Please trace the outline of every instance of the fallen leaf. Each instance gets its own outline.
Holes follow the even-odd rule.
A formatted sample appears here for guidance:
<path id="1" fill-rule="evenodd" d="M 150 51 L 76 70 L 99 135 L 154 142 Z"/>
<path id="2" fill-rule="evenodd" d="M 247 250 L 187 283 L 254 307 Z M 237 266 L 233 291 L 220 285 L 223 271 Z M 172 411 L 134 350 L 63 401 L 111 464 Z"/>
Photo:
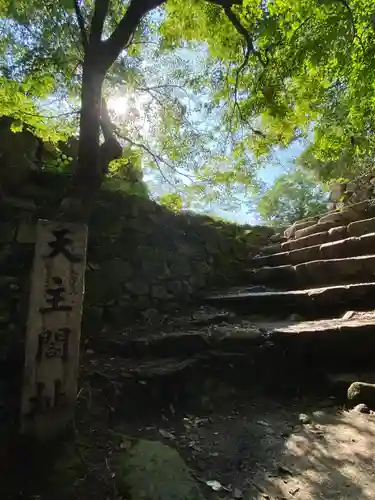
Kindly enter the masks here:
<path id="1" fill-rule="evenodd" d="M 289 493 L 293 496 L 297 494 L 300 490 L 300 489 L 298 486 L 297 488 L 290 490 Z"/>

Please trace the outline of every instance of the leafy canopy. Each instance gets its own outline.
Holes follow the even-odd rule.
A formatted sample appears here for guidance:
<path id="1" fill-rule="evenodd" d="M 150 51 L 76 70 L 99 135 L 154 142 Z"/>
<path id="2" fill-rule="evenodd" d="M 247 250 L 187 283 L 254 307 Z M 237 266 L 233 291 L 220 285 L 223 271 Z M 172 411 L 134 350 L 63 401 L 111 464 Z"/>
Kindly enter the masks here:
<path id="1" fill-rule="evenodd" d="M 375 67 L 375 26 L 373 5 L 367 0 L 246 0 L 236 2 L 230 9 L 220 7 L 219 2 L 196 0 L 170 0 L 142 20 L 129 47 L 125 48 L 106 77 L 105 97 L 127 94 L 134 105 L 135 115 L 112 115 L 117 120 L 119 137 L 141 161 L 143 169 L 160 187 L 160 197 L 171 191 L 185 204 L 196 198 L 226 199 L 252 183 L 257 166 L 254 155 L 262 160 L 278 146 L 285 146 L 297 139 L 306 139 L 309 144 L 299 161 L 300 165 L 311 169 L 325 180 L 363 170 L 372 164 L 374 147 Z M 41 134 L 56 139 L 59 131 L 76 129 L 83 56 L 79 28 L 72 1 L 61 0 L 47 2 L 0 0 L 0 41 L 0 113 L 26 119 Z M 104 36 L 110 34 L 129 3 L 112 0 L 104 28 Z M 79 4 L 86 23 L 90 21 L 95 0 L 81 0 Z M 53 119 L 58 101 L 58 118 Z"/>
<path id="2" fill-rule="evenodd" d="M 217 62 L 204 45 L 186 41 L 191 29 L 179 22 L 174 35 L 168 32 L 169 18 L 173 19 L 173 3 L 169 3 L 144 18 L 134 34 L 131 44 L 125 48 L 108 73 L 104 88 L 104 96 L 113 102 L 112 117 L 116 124 L 117 136 L 132 157 L 141 160 L 143 170 L 159 187 L 161 198 L 165 191 L 172 191 L 187 205 L 200 198 L 211 201 L 218 200 L 241 185 L 251 183 L 254 176 L 254 162 L 247 150 L 240 147 L 222 124 L 223 112 L 220 105 L 213 100 L 216 82 L 207 81 L 207 74 L 212 74 L 215 81 L 223 77 Z M 3 0 L 0 9 L 0 24 L 3 36 L 0 52 L 1 80 L 4 85 L 4 99 L 0 105 L 0 113 L 21 119 L 32 127 L 38 135 L 49 140 L 59 140 L 58 130 L 77 130 L 83 55 L 79 24 L 73 8 L 73 1 L 63 0 L 39 3 L 35 0 L 20 2 Z M 205 2 L 194 4 L 194 28 L 199 34 L 206 7 L 211 13 L 216 33 L 228 28 L 241 53 L 241 37 L 220 6 Z M 110 34 L 126 10 L 126 2 L 111 0 L 104 28 L 104 38 Z M 93 12 L 94 1 L 86 0 L 78 2 L 87 28 Z M 126 96 L 125 110 L 116 105 L 116 99 Z M 14 100 L 15 92 L 5 89 L 16 86 L 19 97 Z M 177 8 L 185 12 L 185 6 L 182 2 Z M 206 24 L 206 29 L 212 32 L 212 26 Z M 119 171 L 115 165 L 111 173 Z"/>
<path id="3" fill-rule="evenodd" d="M 301 163 L 317 171 L 324 180 L 337 176 L 339 170 L 361 169 L 374 159 L 375 77 L 375 12 L 373 2 L 366 0 L 253 0 L 245 0 L 235 10 L 248 35 L 245 59 L 247 63 L 241 67 L 243 55 L 238 49 L 239 35 L 234 32 L 228 20 L 222 15 L 222 30 L 214 29 L 217 16 L 212 5 L 194 1 L 173 0 L 168 3 L 169 16 L 163 31 L 173 40 L 182 25 L 184 35 L 193 40 L 206 40 L 211 54 L 218 59 L 218 71 L 223 77 L 215 80 L 215 99 L 220 102 L 232 96 L 232 103 L 225 113 L 227 126 L 236 123 L 235 130 L 242 128 L 248 148 L 261 156 L 269 153 L 276 146 L 286 146 L 293 140 L 304 138 L 311 144 Z M 195 10 L 199 4 L 199 14 Z M 207 74 L 207 82 L 212 78 Z M 194 8 L 195 16 L 190 14 Z"/>

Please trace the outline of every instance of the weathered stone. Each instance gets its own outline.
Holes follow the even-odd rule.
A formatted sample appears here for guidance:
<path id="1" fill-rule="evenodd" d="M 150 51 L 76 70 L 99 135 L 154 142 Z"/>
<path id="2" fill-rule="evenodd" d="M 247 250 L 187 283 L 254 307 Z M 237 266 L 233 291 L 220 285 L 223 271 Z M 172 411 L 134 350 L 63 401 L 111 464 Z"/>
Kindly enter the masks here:
<path id="1" fill-rule="evenodd" d="M 280 266 L 290 264 L 294 265 L 302 262 L 307 261 L 316 260 L 320 258 L 320 246 L 318 245 L 308 247 L 274 254 L 255 257 L 251 260 L 252 267 L 273 266 Z"/>
<path id="2" fill-rule="evenodd" d="M 285 245 L 284 243 L 280 245 L 280 244 L 267 245 L 266 247 L 262 247 L 260 251 L 264 254 L 272 254 L 277 253 L 281 251 L 283 245 Z"/>
<path id="3" fill-rule="evenodd" d="M 338 240 L 340 241 L 326 243 L 320 246 L 320 254 L 322 259 L 326 259 L 343 258 L 353 255 L 353 249 L 355 246 L 355 242 L 352 240 Z"/>
<path id="4" fill-rule="evenodd" d="M 189 300 L 209 282 L 213 285 L 234 281 L 239 276 L 249 253 L 256 253 L 261 244 L 266 244 L 275 231 L 269 228 L 238 226 L 234 224 L 218 222 L 211 218 L 188 214 L 171 214 L 167 209 L 159 207 L 155 202 L 121 194 L 102 190 L 95 202 L 90 225 L 85 303 L 87 307 L 105 307 L 107 311 L 121 300 L 120 306 L 136 310 L 149 307 L 157 295 L 159 301 L 169 302 L 172 296 L 182 302 Z M 22 191 L 24 198 L 17 193 L 17 197 L 5 197 L 2 201 L 2 218 L 9 223 L 10 232 L 3 230 L 0 237 L 10 243 L 0 249 L 0 272 L 13 273 L 17 276 L 31 268 L 35 236 L 33 229 L 36 209 L 38 204 L 38 214 L 46 212 L 48 217 L 58 205 L 69 182 L 69 176 L 40 172 L 35 187 L 30 180 L 30 190 Z M 151 286 L 167 288 L 167 292 L 159 293 L 158 288 L 152 291 Z M 53 193 L 51 198 L 44 199 L 43 192 Z M 133 211 L 137 217 L 130 216 Z M 122 300 L 125 292 L 127 298 Z"/>
<path id="5" fill-rule="evenodd" d="M 335 241 L 343 239 L 347 237 L 347 226 L 338 226 L 328 230 L 328 236 L 327 240 L 330 241 Z"/>
<path id="6" fill-rule="evenodd" d="M 375 253 L 375 233 L 370 233 L 359 237 L 353 237 L 342 240 L 331 242 L 321 245 L 320 250 L 321 258 L 326 259 L 349 257 Z"/>
<path id="7" fill-rule="evenodd" d="M 295 232 L 295 237 L 296 239 L 305 237 L 314 234 L 320 233 L 326 231 L 335 226 L 335 222 L 325 222 L 323 223 L 318 223 L 303 229 L 299 230 Z"/>
<path id="8" fill-rule="evenodd" d="M 352 223 L 348 225 L 348 229 L 347 229 L 349 237 L 350 236 L 359 236 L 363 235 L 367 233 L 371 233 L 375 232 L 375 218 L 369 218 L 371 219 L 366 219 L 355 222 Z"/>
<path id="9" fill-rule="evenodd" d="M 350 408 L 354 407 L 360 404 L 366 404 L 370 409 L 375 410 L 375 384 L 371 384 L 363 382 L 353 382 L 350 386 L 347 392 L 347 403 Z"/>
<path id="10" fill-rule="evenodd" d="M 284 236 L 287 238 L 294 238 L 296 231 L 309 227 L 315 224 L 316 223 L 316 219 L 312 219 L 312 220 L 301 221 L 295 223 L 284 232 Z"/>
<path id="11" fill-rule="evenodd" d="M 371 211 L 371 203 L 367 200 L 361 202 L 346 206 L 342 212 L 344 219 L 347 223 L 356 221 L 365 217 L 368 217 L 368 212 Z"/>
<path id="12" fill-rule="evenodd" d="M 300 286 L 307 286 L 331 284 L 338 284 L 352 282 L 366 282 L 373 281 L 375 276 L 375 256 L 369 256 L 361 256 L 349 258 L 313 261 L 299 264 L 295 266 L 297 281 Z"/>
<path id="13" fill-rule="evenodd" d="M 338 224 L 339 223 L 343 220 L 343 217 L 341 212 L 332 212 L 334 213 L 330 213 L 323 216 L 319 219 L 319 223 L 328 223 L 326 222 Z"/>
<path id="14" fill-rule="evenodd" d="M 328 232 L 324 231 L 326 232 L 317 233 L 304 237 L 290 241 L 288 246 L 289 250 L 293 250 L 313 246 L 318 245 L 324 243 L 328 240 Z"/>
<path id="15" fill-rule="evenodd" d="M 176 450 L 160 442 L 154 441 L 141 440 L 121 457 L 116 475 L 116 482 L 119 494 L 133 500 L 204 500 L 202 493 L 193 478 L 186 464 Z"/>

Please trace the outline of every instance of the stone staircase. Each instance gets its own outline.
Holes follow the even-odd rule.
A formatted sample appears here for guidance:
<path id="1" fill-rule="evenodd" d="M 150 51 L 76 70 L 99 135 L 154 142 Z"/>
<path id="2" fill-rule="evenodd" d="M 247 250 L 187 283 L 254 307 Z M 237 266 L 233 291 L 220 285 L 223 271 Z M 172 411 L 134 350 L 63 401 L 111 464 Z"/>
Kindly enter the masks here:
<path id="1" fill-rule="evenodd" d="M 356 380 L 369 380 L 375 366 L 375 202 L 366 201 L 350 206 L 340 212 L 332 212 L 319 218 L 299 221 L 285 231 L 284 235 L 272 236 L 273 241 L 256 255 L 249 257 L 248 267 L 244 274 L 246 285 L 211 294 L 203 299 L 206 305 L 192 310 L 190 316 L 181 319 L 168 316 L 166 324 L 149 332 L 135 331 L 130 337 L 123 331 L 116 337 L 105 334 L 101 337 L 86 338 L 82 372 L 91 384 L 110 382 L 108 389 L 116 387 L 116 393 L 124 393 L 132 405 L 125 405 L 137 415 L 143 410 L 148 413 L 153 399 L 159 405 L 161 396 L 167 398 L 163 405 L 185 404 L 197 396 L 207 381 L 222 381 L 249 389 L 254 387 L 262 391 L 304 391 L 309 388 L 322 388 L 324 394 L 331 394 L 339 388 L 339 395 L 345 397 L 347 387 Z"/>
<path id="2" fill-rule="evenodd" d="M 289 353 L 293 351 L 304 360 L 310 368 L 316 363 L 326 372 L 332 371 L 367 370 L 375 369 L 375 202 L 367 200 L 347 207 L 343 210 L 328 213 L 319 218 L 311 218 L 296 222 L 281 235 L 272 237 L 273 243 L 261 249 L 258 255 L 251 258 L 245 274 L 248 285 L 208 296 L 206 301 L 221 307 L 226 307 L 250 317 L 262 316 L 268 318 L 266 326 L 268 341 L 276 343 Z"/>

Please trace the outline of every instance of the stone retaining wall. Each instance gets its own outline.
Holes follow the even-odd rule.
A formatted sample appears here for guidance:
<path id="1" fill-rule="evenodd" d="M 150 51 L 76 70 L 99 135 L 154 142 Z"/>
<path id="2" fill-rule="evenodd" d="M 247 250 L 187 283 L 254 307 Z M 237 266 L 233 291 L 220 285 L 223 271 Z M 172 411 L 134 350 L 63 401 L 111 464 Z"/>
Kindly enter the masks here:
<path id="1" fill-rule="evenodd" d="M 209 217 L 187 214 L 176 214 L 149 200 L 102 190 L 95 205 L 89 227 L 88 258 L 84 315 L 84 328 L 98 330 L 107 325 L 124 325 L 136 317 L 148 320 L 159 313 L 190 301 L 200 292 L 208 287 L 239 282 L 243 268 L 243 263 L 250 253 L 266 243 L 272 232 L 271 228 L 259 227 L 252 228 L 216 221 Z M 6 195 L 1 199 L 0 238 L 0 327 L 3 337 L 10 336 L 25 325 L 28 297 L 28 282 L 32 262 L 35 237 L 35 226 L 37 218 L 52 218 L 63 196 L 69 180 L 68 176 L 44 173 L 36 176 L 32 184 L 28 183 L 11 196 Z"/>
<path id="2" fill-rule="evenodd" d="M 327 208 L 330 210 L 341 208 L 344 206 L 361 202 L 365 200 L 372 199 L 375 197 L 375 168 L 372 171 L 368 172 L 357 178 L 346 182 L 338 182 L 334 183 L 330 186 L 329 201 Z"/>

